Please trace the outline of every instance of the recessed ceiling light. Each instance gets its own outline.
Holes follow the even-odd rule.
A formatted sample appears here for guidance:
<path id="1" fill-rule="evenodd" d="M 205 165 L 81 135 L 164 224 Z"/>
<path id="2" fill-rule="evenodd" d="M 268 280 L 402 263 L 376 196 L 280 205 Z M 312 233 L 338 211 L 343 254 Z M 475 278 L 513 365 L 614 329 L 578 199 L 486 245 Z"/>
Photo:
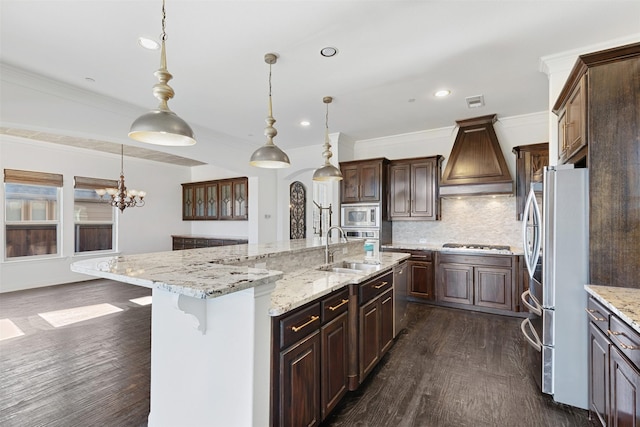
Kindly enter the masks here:
<path id="1" fill-rule="evenodd" d="M 157 50 L 160 48 L 160 44 L 154 40 L 146 37 L 139 37 L 138 40 L 138 44 L 142 47 L 149 50 Z"/>
<path id="2" fill-rule="evenodd" d="M 300 122 L 300 125 L 303 126 L 310 126 L 310 122 L 305 120 L 304 120 Z"/>
<path id="3" fill-rule="evenodd" d="M 445 97 L 451 94 L 451 91 L 449 90 L 443 89 L 445 90 L 440 90 L 434 93 L 434 96 L 439 97 Z"/>
<path id="4" fill-rule="evenodd" d="M 334 47 L 325 47 L 320 50 L 320 54 L 324 57 L 331 57 L 335 56 L 338 52 L 338 50 Z"/>

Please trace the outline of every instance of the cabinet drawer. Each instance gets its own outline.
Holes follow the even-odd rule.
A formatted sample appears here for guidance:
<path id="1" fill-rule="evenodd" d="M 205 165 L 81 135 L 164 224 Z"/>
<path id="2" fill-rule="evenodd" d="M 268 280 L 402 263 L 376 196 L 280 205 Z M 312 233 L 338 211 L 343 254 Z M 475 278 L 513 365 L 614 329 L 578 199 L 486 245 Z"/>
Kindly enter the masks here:
<path id="1" fill-rule="evenodd" d="M 624 322 L 614 315 L 610 316 L 610 326 L 608 335 L 614 345 L 624 354 L 625 354 L 636 367 L 636 368 L 640 367 L 640 336 L 637 332 Z"/>
<path id="2" fill-rule="evenodd" d="M 320 320 L 320 303 L 316 303 L 295 313 L 285 317 L 279 321 L 280 331 L 280 348 L 282 349 L 290 345 L 303 338 L 310 333 L 319 329 L 321 323 Z"/>
<path id="3" fill-rule="evenodd" d="M 411 256 L 410 260 L 415 261 L 432 261 L 432 251 L 406 251 L 411 254 Z"/>
<path id="4" fill-rule="evenodd" d="M 337 293 L 326 298 L 321 301 L 322 325 L 332 320 L 337 317 L 341 314 L 348 311 L 349 295 L 348 289 L 344 289 L 344 290 Z"/>
<path id="5" fill-rule="evenodd" d="M 589 297 L 587 305 L 587 312 L 589 320 L 595 324 L 603 333 L 607 334 L 607 330 L 609 329 L 609 323 L 610 311 L 600 303 L 592 297 Z"/>
<path id="6" fill-rule="evenodd" d="M 474 255 L 460 254 L 444 253 L 440 252 L 439 258 L 441 263 L 455 263 L 459 264 L 488 265 L 502 267 L 512 267 L 514 256 L 510 255 L 494 256 L 486 255 Z"/>
<path id="7" fill-rule="evenodd" d="M 393 281 L 393 274 L 391 271 L 390 273 L 361 285 L 359 290 L 360 302 L 361 305 L 364 304 L 387 290 L 392 287 Z"/>

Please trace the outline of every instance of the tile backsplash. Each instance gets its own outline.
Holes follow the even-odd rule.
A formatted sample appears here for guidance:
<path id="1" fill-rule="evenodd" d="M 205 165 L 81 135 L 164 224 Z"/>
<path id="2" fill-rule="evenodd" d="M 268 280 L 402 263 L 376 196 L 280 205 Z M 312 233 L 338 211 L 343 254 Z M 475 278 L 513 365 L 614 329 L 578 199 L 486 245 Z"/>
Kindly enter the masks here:
<path id="1" fill-rule="evenodd" d="M 522 240 L 521 221 L 516 220 L 516 201 L 514 197 L 467 197 L 459 199 L 447 198 L 441 200 L 441 221 L 393 221 L 393 241 L 400 243 L 427 243 L 439 245 L 446 242 L 492 244 L 507 245 L 517 248 L 522 248 Z"/>

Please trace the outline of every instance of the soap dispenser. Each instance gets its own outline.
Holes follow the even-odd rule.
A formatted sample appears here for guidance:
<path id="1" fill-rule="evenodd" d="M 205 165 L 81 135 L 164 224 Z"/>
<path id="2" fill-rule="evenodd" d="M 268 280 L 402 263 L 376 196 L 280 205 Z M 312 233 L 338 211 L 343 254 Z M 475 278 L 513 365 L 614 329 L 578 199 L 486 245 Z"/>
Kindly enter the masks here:
<path id="1" fill-rule="evenodd" d="M 364 244 L 365 258 L 365 262 L 375 263 L 379 263 L 379 249 L 377 240 L 365 240 Z"/>

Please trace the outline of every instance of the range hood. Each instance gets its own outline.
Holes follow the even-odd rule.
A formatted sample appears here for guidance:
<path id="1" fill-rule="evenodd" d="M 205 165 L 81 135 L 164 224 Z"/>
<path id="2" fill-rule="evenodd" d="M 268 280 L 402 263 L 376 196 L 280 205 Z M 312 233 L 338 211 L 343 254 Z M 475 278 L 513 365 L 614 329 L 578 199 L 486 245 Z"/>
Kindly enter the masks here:
<path id="1" fill-rule="evenodd" d="M 453 197 L 483 195 L 513 195 L 513 182 L 492 124 L 498 119 L 495 114 L 457 121 L 459 129 L 439 187 L 440 197 Z"/>

